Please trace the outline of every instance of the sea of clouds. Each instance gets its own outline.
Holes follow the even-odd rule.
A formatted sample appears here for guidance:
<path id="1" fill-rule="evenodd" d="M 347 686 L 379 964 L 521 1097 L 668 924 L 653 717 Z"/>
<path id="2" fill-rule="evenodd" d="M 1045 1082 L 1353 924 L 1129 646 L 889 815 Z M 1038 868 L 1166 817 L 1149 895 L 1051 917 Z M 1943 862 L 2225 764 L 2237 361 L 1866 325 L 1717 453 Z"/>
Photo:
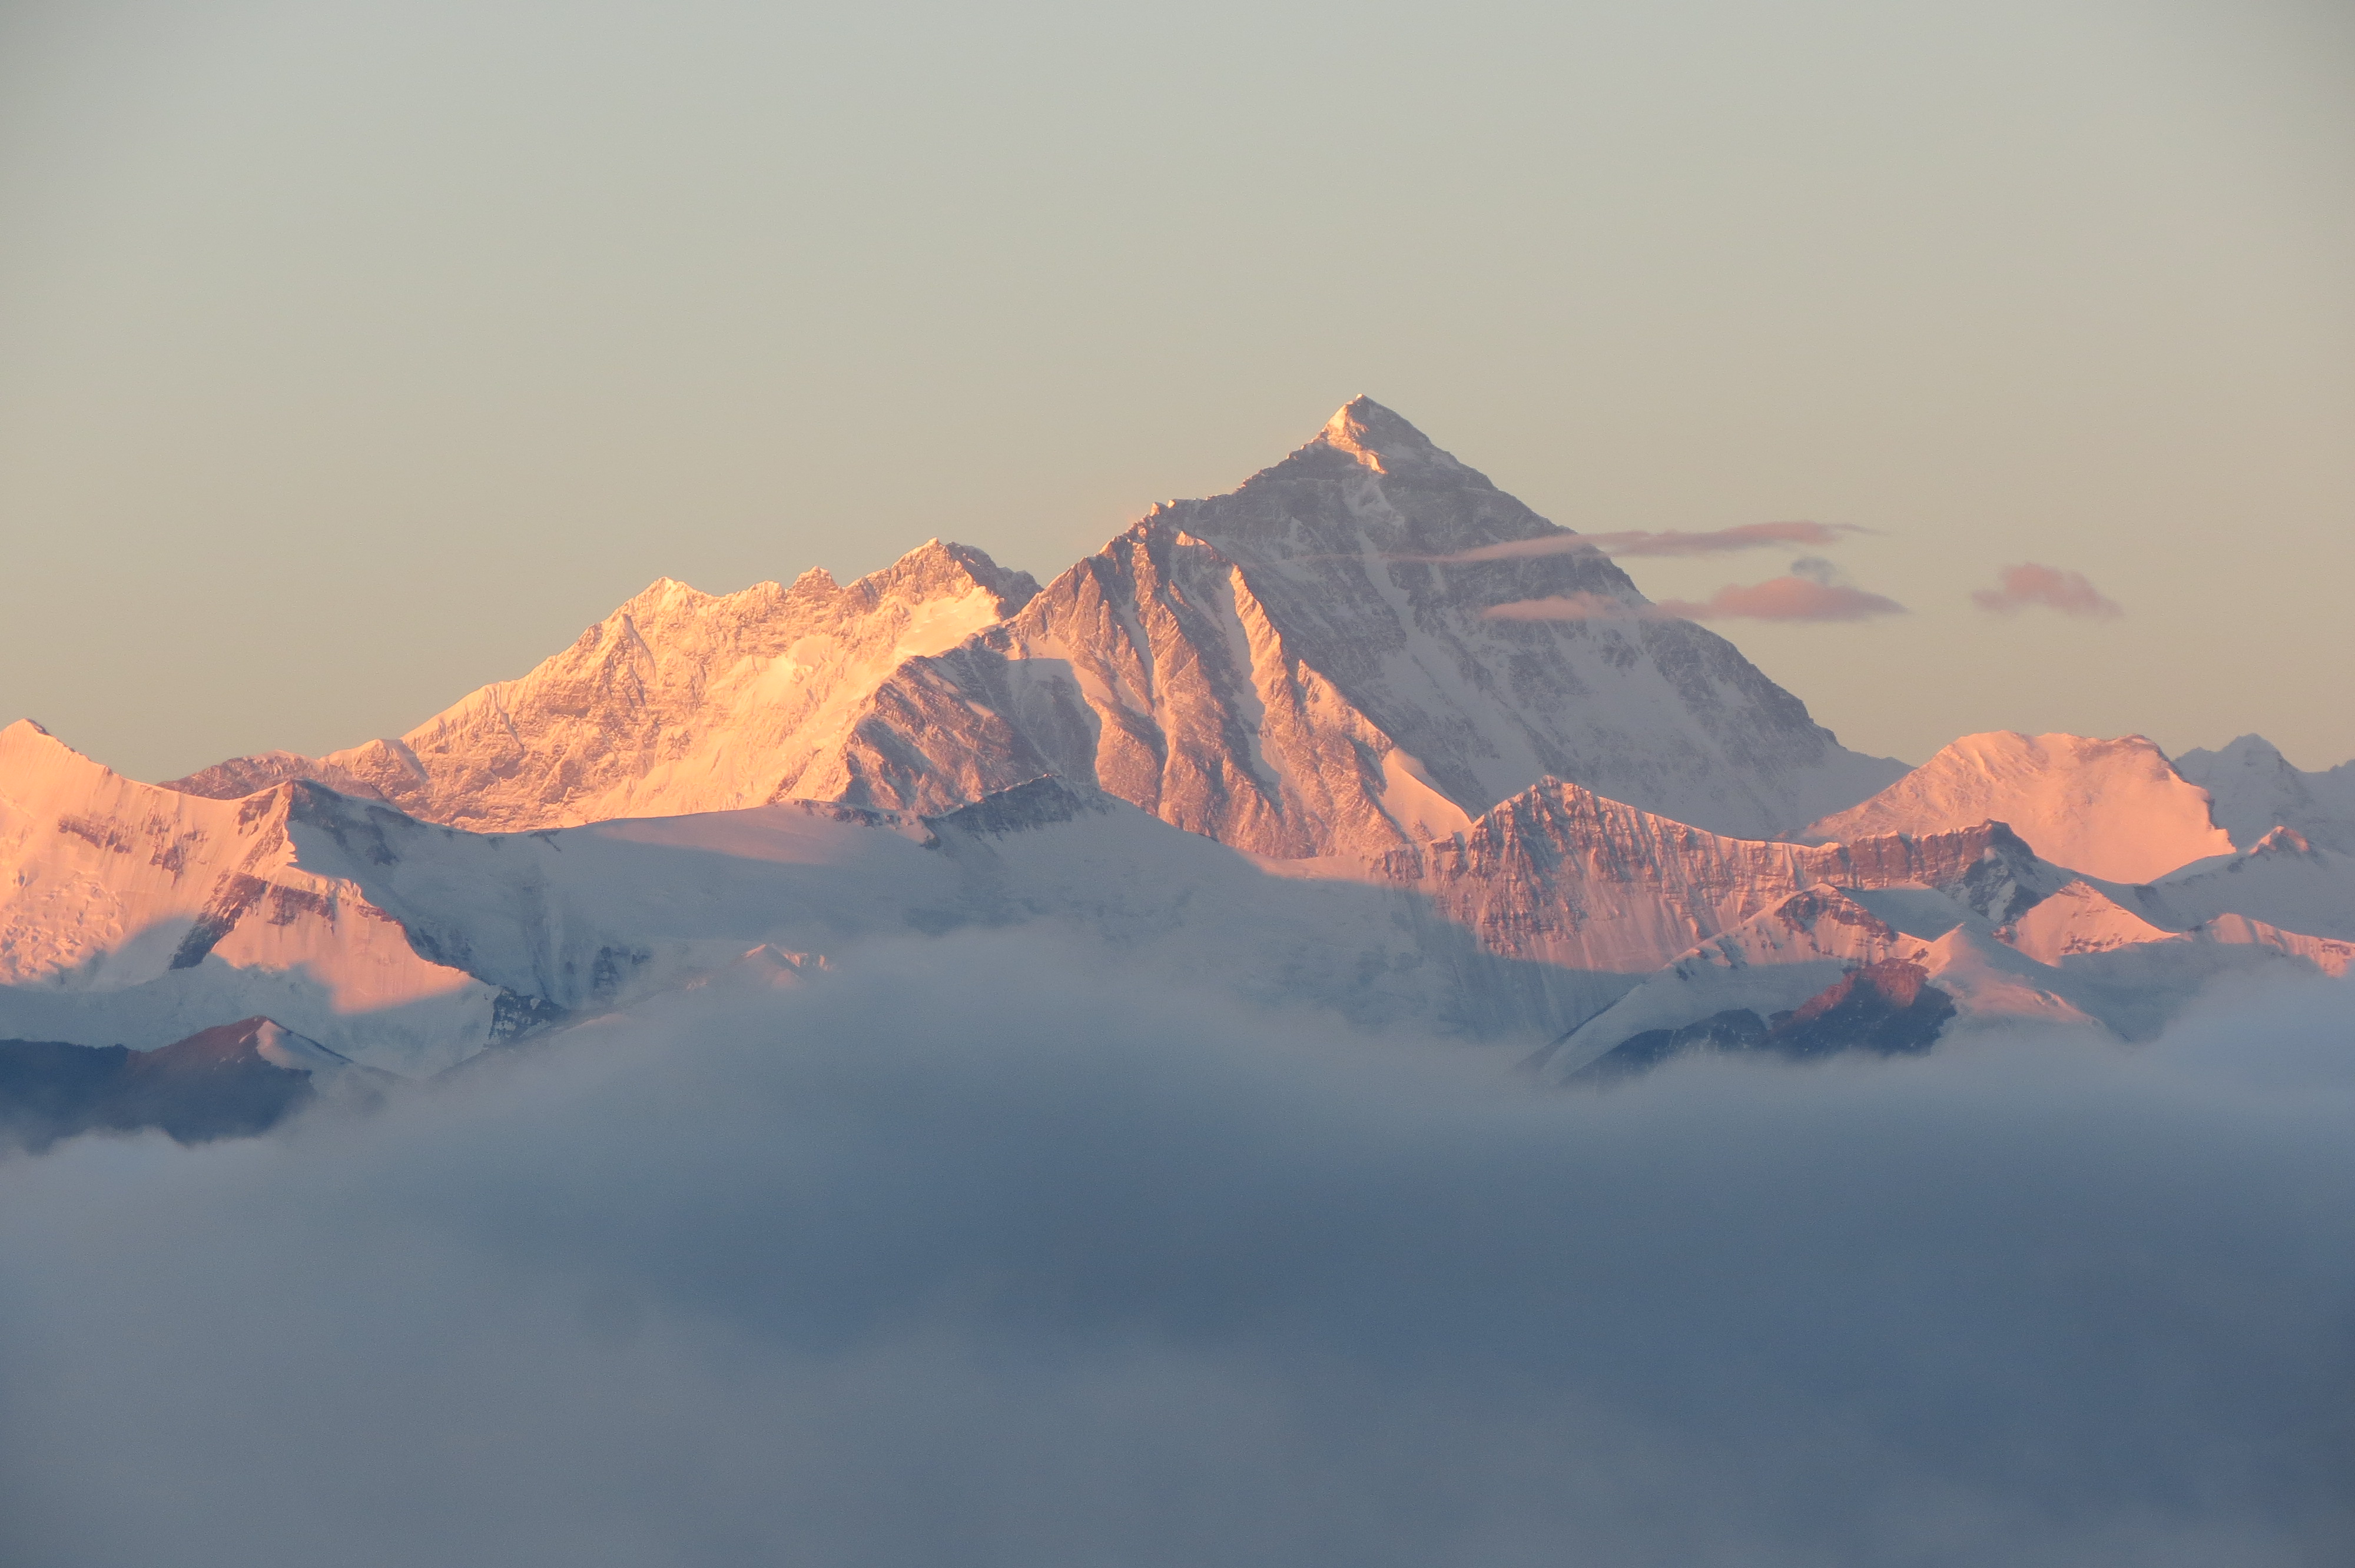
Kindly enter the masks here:
<path id="1" fill-rule="evenodd" d="M 272 1138 L 182 1150 L 159 1138 L 89 1138 L 0 1162 L 0 1560 L 22 1568 L 315 1564 L 1381 1565 L 2322 1565 L 2355 1557 L 2355 987 L 2325 981 L 2220 1003 L 2138 1049 L 2055 1034 L 1974 1035 L 1919 1059 L 1794 1065 L 1700 1060 L 1604 1093 L 1541 1090 L 1465 1047 L 1379 1040 L 1147 982 L 1086 945 L 1002 933 L 868 949 L 796 991 L 696 992 L 479 1066 L 366 1117 L 321 1110 Z"/>

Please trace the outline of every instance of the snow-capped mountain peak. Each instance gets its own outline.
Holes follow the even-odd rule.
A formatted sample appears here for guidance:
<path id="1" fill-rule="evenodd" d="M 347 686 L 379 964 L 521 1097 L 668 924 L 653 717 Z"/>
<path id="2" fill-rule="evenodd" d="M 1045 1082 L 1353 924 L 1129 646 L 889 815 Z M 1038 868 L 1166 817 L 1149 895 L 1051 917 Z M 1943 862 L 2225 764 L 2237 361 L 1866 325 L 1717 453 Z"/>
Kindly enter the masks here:
<path id="1" fill-rule="evenodd" d="M 1499 618 L 1506 605 L 1606 598 L 1639 609 L 1646 602 L 1620 568 L 1440 449 L 1392 411 L 1362 397 L 1344 408 L 1311 441 L 1226 495 L 1163 504 L 1052 583 L 1009 621 L 937 660 L 918 660 L 886 684 L 846 758 L 845 798 L 878 807 L 934 812 L 1047 771 L 1096 784 L 1174 822 L 1263 856 L 1378 853 L 1455 831 L 1472 817 L 1549 776 L 1718 832 L 1762 837 L 1862 797 L 1900 774 L 1902 765 L 1849 753 L 1725 641 L 1684 620 Z"/>

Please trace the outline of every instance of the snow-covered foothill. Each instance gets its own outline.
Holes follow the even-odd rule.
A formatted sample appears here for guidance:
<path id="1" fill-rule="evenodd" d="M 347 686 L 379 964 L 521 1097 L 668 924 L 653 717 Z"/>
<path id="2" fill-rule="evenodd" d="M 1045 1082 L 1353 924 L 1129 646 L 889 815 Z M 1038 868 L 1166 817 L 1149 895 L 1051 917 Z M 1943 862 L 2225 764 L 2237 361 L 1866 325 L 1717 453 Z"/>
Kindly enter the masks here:
<path id="1" fill-rule="evenodd" d="M 2088 882 L 2079 878 L 2066 885 L 1998 934 L 2015 949 L 2044 964 L 2056 964 L 2064 957 L 2109 951 L 2138 944 L 2188 940 L 2180 934 L 2164 929 L 2129 910 Z"/>
<path id="2" fill-rule="evenodd" d="M 1820 847 L 1724 837 L 1604 798 L 1576 786 L 1550 779 L 1506 801 L 1451 838 L 1358 862 L 1344 857 L 1264 863 L 1282 875 L 1370 879 L 1420 895 L 1433 913 L 1477 934 L 1484 946 L 1501 954 L 1586 970 L 1646 974 L 1710 938 L 1732 929 L 1806 888 L 1838 887 L 1859 896 L 1888 897 L 1900 921 L 1932 922 L 1931 936 L 1975 912 L 1992 921 L 2009 919 L 2069 879 L 2067 873 L 2044 863 L 2002 824 L 1980 823 L 1946 834 L 1888 836 Z"/>
<path id="3" fill-rule="evenodd" d="M 0 827 L 16 897 L 5 906 L 11 967 L 0 986 L 0 1034 L 154 1048 L 229 1018 L 265 1013 L 343 1056 L 406 1074 L 430 1073 L 525 1029 L 612 1009 L 712 976 L 730 985 L 809 976 L 845 944 L 993 925 L 1060 921 L 1162 969 L 1271 1004 L 1328 1007 L 1368 1027 L 1540 1042 L 1606 1003 L 1636 977 L 1585 974 L 1487 951 L 1468 930 L 1420 916 L 1414 895 L 1375 883 L 1277 878 L 1247 857 L 1092 789 L 1045 778 L 931 820 L 814 801 L 493 836 L 417 821 L 388 806 L 297 780 L 224 802 L 121 779 L 27 724 L 0 736 Z"/>
<path id="4" fill-rule="evenodd" d="M 2232 913 L 2284 928 L 2328 938 L 2355 940 L 2355 855 L 2317 848 L 2293 829 L 2275 829 L 2247 852 L 2228 853 L 2185 865 L 2153 883 L 2146 897 L 2183 929 Z"/>

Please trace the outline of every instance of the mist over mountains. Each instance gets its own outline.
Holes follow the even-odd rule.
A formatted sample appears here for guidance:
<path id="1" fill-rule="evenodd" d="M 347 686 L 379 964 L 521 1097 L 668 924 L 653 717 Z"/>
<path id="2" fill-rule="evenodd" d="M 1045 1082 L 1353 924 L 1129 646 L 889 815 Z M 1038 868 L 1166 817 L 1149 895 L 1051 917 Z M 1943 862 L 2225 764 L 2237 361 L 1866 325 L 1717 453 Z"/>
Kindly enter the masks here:
<path id="1" fill-rule="evenodd" d="M 14 1315 L 0 1440 L 24 1561 L 368 1562 L 1038 1562 L 2317 1563 L 2340 1561 L 2355 1477 L 2344 1390 L 2350 966 L 2355 963 L 2355 766 L 2302 773 L 2257 736 L 2171 759 L 2143 736 L 1964 736 L 1919 768 L 1850 751 L 1723 637 L 1650 604 L 1597 540 L 1560 529 L 1364 397 L 1230 494 L 1164 504 L 1046 584 L 937 538 L 848 585 L 819 571 L 719 597 L 661 579 L 522 677 L 485 686 L 409 732 L 314 758 L 270 751 L 159 785 L 123 778 L 24 716 L 0 731 L 0 1290 Z"/>

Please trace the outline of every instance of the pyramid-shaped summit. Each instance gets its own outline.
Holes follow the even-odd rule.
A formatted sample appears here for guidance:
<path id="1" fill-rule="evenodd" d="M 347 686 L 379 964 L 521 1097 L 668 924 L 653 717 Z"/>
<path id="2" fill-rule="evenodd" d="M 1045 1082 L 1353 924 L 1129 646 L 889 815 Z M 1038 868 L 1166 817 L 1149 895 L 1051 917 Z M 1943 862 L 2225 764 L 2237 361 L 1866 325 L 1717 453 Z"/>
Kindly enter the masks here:
<path id="1" fill-rule="evenodd" d="M 1590 594 L 1644 604 L 1625 575 L 1369 397 L 1356 398 L 1300 448 L 1225 495 L 1160 505 L 1044 589 L 968 547 L 934 541 L 847 588 L 820 572 L 719 598 L 661 581 L 522 679 L 485 688 L 407 736 L 314 760 L 281 753 L 222 764 L 176 787 L 232 796 L 293 776 L 387 799 L 419 818 L 482 830 L 512 830 L 816 798 L 934 815 L 1048 773 L 1094 784 L 1178 825 L 1271 857 L 1378 853 L 1446 835 L 1546 776 L 1721 832 L 1764 837 L 1856 802 L 1903 770 L 1848 751 L 1724 640 L 1689 622 L 1636 618 L 1547 622 L 1492 617 L 1506 603 Z"/>
<path id="2" fill-rule="evenodd" d="M 1621 569 L 1444 450 L 1400 415 L 1363 397 L 1343 407 L 1308 443 L 1223 496 L 1164 504 L 1057 579 L 1005 625 L 894 675 L 845 759 L 850 795 L 863 802 L 926 810 L 1047 771 L 1089 779 L 1177 824 L 1265 855 L 1375 853 L 1456 832 L 1472 817 L 1549 775 L 1717 832 L 1761 837 L 1809 821 L 1815 802 L 1853 803 L 1903 772 L 1902 765 L 1849 752 L 1722 638 L 1689 622 L 1636 618 L 1549 621 L 1494 618 L 1499 605 L 1583 594 L 1646 603 Z"/>
<path id="3" fill-rule="evenodd" d="M 1294 455 L 1315 461 L 1318 454 L 1334 451 L 1377 471 L 1390 473 L 1418 466 L 1469 472 L 1451 454 L 1443 450 L 1404 418 L 1362 394 L 1337 410 L 1318 435 Z"/>

